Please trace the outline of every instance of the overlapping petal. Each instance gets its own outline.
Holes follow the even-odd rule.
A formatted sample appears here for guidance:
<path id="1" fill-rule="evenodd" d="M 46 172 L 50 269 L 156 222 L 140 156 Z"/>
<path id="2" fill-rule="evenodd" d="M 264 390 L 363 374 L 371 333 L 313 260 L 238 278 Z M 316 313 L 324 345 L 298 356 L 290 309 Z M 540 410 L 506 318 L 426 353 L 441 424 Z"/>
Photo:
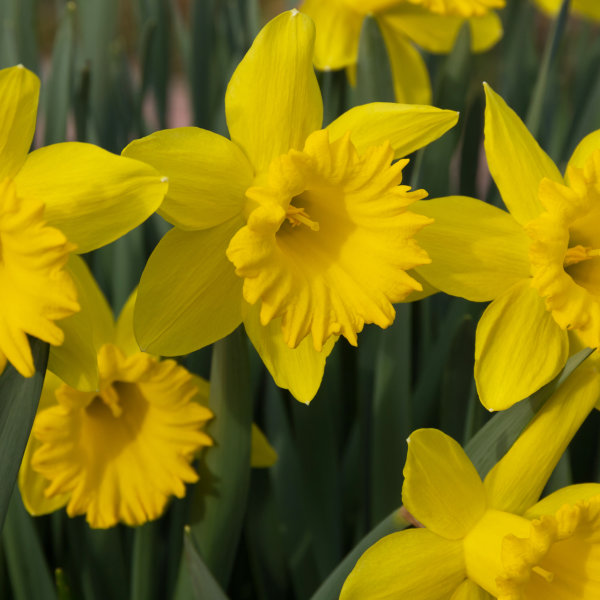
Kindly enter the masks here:
<path id="1" fill-rule="evenodd" d="M 548 155 L 544 152 L 515 112 L 509 108 L 503 99 L 491 89 L 489 85 L 484 84 L 486 96 L 485 123 L 485 148 L 488 166 L 505 204 L 512 215 L 520 224 L 524 225 L 543 211 L 538 195 L 539 184 L 544 177 L 562 183 L 563 179 L 558 169 Z"/>
<path id="2" fill-rule="evenodd" d="M 411 207 L 411 211 L 433 218 L 433 223 L 419 232 L 416 237 L 420 245 L 427 250 L 432 262 L 416 269 L 419 274 L 435 287 L 449 294 L 462 297 L 472 301 L 489 301 L 500 295 L 518 281 L 529 277 L 529 239 L 524 230 L 507 212 L 475 199 L 458 196 L 416 202 Z"/>
<path id="3" fill-rule="evenodd" d="M 567 333 L 559 327 L 545 308 L 543 301 L 528 280 L 522 280 L 497 297 L 482 315 L 477 328 L 475 355 L 475 377 L 480 398 L 484 406 L 492 410 L 503 410 L 532 394 L 555 377 L 563 367 L 568 357 L 568 342 Z"/>
<path id="4" fill-rule="evenodd" d="M 466 576 L 461 542 L 443 539 L 427 529 L 416 529 L 394 533 L 383 538 L 371 547 L 363 554 L 346 580 L 340 595 L 340 600 L 389 600 L 393 598 L 404 598 L 414 600 L 445 600 L 462 583 Z"/>
<path id="5" fill-rule="evenodd" d="M 75 142 L 66 142 L 38 149 L 30 154 L 15 180 L 18 194 L 26 200 L 32 199 L 45 204 L 45 217 L 49 224 L 58 228 L 76 245 L 79 253 L 88 252 L 115 240 L 141 223 L 159 207 L 167 189 L 167 182 L 150 166 L 135 160 L 115 155 L 93 145 Z"/>
<path id="6" fill-rule="evenodd" d="M 405 479 L 402 494 L 403 503 L 412 515 L 434 533 L 446 539 L 462 539 L 482 515 L 486 508 L 486 498 L 483 485 L 475 468 L 457 442 L 437 429 L 421 429 L 412 433 L 408 441 L 408 454 L 404 470 Z"/>
<path id="7" fill-rule="evenodd" d="M 440 109 L 430 106 L 378 102 L 357 106 L 345 112 L 326 127 L 330 134 L 330 140 L 333 141 L 350 132 L 350 139 L 360 155 L 369 147 L 376 146 L 388 141 L 394 150 L 394 158 L 402 158 L 440 137 L 455 125 L 458 119 L 458 112 Z"/>
<path id="8" fill-rule="evenodd" d="M 539 498 L 546 483 L 555 467 L 571 440 L 593 408 L 600 397 L 600 378 L 597 370 L 584 364 L 571 375 L 546 403 L 502 459 L 494 466 L 485 479 L 484 484 L 491 508 L 522 514 Z M 540 347 L 545 348 L 542 342 Z"/>
<path id="9" fill-rule="evenodd" d="M 482 588 L 471 580 L 467 579 L 459 586 L 449 600 L 493 600 L 492 596 Z"/>
<path id="10" fill-rule="evenodd" d="M 183 127 L 158 132 L 132 142 L 123 150 L 123 155 L 143 161 L 153 167 L 169 180 L 168 190 L 159 212 L 167 221 L 184 230 L 189 230 L 210 228 L 238 215 L 244 207 L 244 191 L 251 185 L 254 173 L 252 167 L 239 147 L 224 137 L 205 130 L 193 127 Z"/>
<path id="11" fill-rule="evenodd" d="M 569 160 L 565 175 L 568 180 L 568 172 L 570 167 L 583 168 L 595 150 L 600 149 L 600 130 L 596 130 L 583 138 L 576 147 L 572 155 Z"/>
<path id="12" fill-rule="evenodd" d="M 529 508 L 523 515 L 529 519 L 540 518 L 542 515 L 553 514 L 566 504 L 573 504 L 600 495 L 600 483 L 585 483 L 568 486 L 560 489 L 547 496 Z"/>
<path id="13" fill-rule="evenodd" d="M 225 251 L 232 236 L 244 224 L 240 218 L 234 218 L 216 227 L 199 231 L 183 231 L 176 228 L 168 232 L 159 243 L 150 257 L 141 278 L 134 318 L 136 337 L 142 350 L 166 356 L 185 354 L 218 340 L 232 332 L 241 322 L 242 280 L 236 276 L 233 266 L 226 257 Z"/>
<path id="14" fill-rule="evenodd" d="M 0 70 L 0 180 L 14 177 L 25 161 L 32 142 L 35 128 L 40 82 L 36 75 L 21 65 Z"/>
<path id="15" fill-rule="evenodd" d="M 322 99 L 313 66 L 313 52 L 315 32 L 314 24 L 308 16 L 295 10 L 283 13 L 268 23 L 261 31 L 233 74 L 227 89 L 225 101 L 226 117 L 231 139 L 243 149 L 257 173 L 266 170 L 272 159 L 293 149 L 301 149 L 307 136 L 321 127 L 323 114 Z"/>

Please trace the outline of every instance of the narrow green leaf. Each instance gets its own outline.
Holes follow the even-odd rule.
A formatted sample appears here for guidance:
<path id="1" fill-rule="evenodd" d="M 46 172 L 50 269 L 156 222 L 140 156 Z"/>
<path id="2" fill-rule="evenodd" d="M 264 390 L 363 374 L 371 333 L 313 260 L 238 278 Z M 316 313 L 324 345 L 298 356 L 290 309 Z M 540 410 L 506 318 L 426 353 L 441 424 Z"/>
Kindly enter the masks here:
<path id="1" fill-rule="evenodd" d="M 53 600 L 57 598 L 51 573 L 45 558 L 43 547 L 31 517 L 27 513 L 22 503 L 18 489 L 15 489 L 10 504 L 2 537 L 9 574 L 15 600 L 29 600 L 36 599 Z"/>
<path id="2" fill-rule="evenodd" d="M 2 528 L 18 472 L 37 409 L 42 387 L 48 356 L 48 344 L 33 338 L 29 338 L 36 371 L 32 378 L 23 378 L 9 363 L 0 378 L 0 480 L 2 484 L 0 488 L 0 531 Z"/>
<path id="3" fill-rule="evenodd" d="M 130 600 L 152 600 L 158 598 L 159 583 L 158 579 L 158 559 L 157 548 L 160 543 L 159 534 L 159 522 L 153 521 L 136 528 L 133 533 L 134 537 L 132 563 Z"/>

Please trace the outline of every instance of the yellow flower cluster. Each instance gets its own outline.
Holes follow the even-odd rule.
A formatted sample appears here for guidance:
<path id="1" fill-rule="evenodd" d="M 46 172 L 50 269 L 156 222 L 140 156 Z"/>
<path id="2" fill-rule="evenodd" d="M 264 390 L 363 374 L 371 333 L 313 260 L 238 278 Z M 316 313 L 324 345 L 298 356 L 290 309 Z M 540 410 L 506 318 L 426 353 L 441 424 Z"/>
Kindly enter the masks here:
<path id="1" fill-rule="evenodd" d="M 587 135 L 576 148 L 563 175 L 503 99 L 486 84 L 485 151 L 489 168 L 507 210 L 465 196 L 425 199 L 428 192 L 403 184 L 406 156 L 440 137 L 458 122 L 457 112 L 432 107 L 428 72 L 415 44 L 431 52 L 449 52 L 463 23 L 470 24 L 473 51 L 483 51 L 496 43 L 502 32 L 498 14 L 505 0 L 305 0 L 300 8 L 278 16 L 263 28 L 231 77 L 224 102 L 229 138 L 195 127 L 159 131 L 130 143 L 118 157 L 89 144 L 64 143 L 28 152 L 34 133 L 39 81 L 23 67 L 0 70 L 0 373 L 10 365 L 26 378 L 35 372 L 27 334 L 52 344 L 44 391 L 19 477 L 23 500 L 31 514 L 44 514 L 66 506 L 68 516 L 85 515 L 91 526 L 136 525 L 161 516 L 171 496 L 181 497 L 199 477 L 192 463 L 213 441 L 203 428 L 214 415 L 208 406 L 208 384 L 166 356 L 181 356 L 220 340 L 242 325 L 276 384 L 307 405 L 319 389 L 328 355 L 341 336 L 354 346 L 366 323 L 385 328 L 394 322 L 396 304 L 435 289 L 476 302 L 490 302 L 476 328 L 475 378 L 480 399 L 488 410 L 505 410 L 554 379 L 575 351 L 600 345 L 600 130 Z M 458 443 L 437 430 L 421 429 L 410 435 L 402 501 L 421 527 L 383 538 L 362 556 L 344 585 L 341 598 L 477 599 L 492 596 L 500 600 L 593 599 L 600 597 L 600 484 L 571 485 L 539 501 L 552 470 L 600 396 L 599 359 L 595 356 L 563 383 L 483 481 Z M 388 49 L 399 103 L 374 103 L 351 108 L 323 128 L 323 102 L 314 69 L 354 68 L 361 25 L 368 15 L 376 19 Z M 109 244 L 156 212 L 172 225 L 148 259 L 138 287 L 117 320 L 82 259 L 75 256 Z M 260 433 L 255 433 L 255 464 L 270 465 L 274 456 Z M 586 16 L 600 16 L 582 0 L 573 7 Z M 549 12 L 556 3 L 538 2 Z"/>

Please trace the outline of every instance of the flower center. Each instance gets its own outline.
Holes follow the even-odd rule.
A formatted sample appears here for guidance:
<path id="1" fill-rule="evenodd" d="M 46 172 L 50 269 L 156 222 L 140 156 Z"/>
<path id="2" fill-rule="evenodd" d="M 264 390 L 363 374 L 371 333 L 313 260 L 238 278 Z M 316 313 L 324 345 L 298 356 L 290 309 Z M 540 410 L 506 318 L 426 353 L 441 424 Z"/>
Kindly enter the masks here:
<path id="1" fill-rule="evenodd" d="M 293 349 L 310 334 L 317 352 L 332 335 L 343 335 L 353 344 L 366 322 L 386 327 L 392 323 L 395 315 L 392 303 L 399 301 L 421 286 L 406 274 L 406 270 L 429 261 L 426 253 L 417 246 L 412 236 L 431 220 L 408 212 L 407 206 L 426 195 L 423 190 L 411 191 L 409 187 L 400 185 L 406 160 L 393 163 L 393 151 L 389 145 L 371 148 L 360 156 L 347 135 L 332 143 L 327 130 L 320 130 L 310 135 L 302 151 L 293 150 L 273 160 L 263 184 L 247 189 L 246 194 L 252 207 L 247 222 L 231 240 L 226 256 L 235 264 L 237 275 L 244 278 L 243 296 L 250 305 L 260 302 L 260 319 L 263 326 L 280 317 L 284 341 Z"/>
<path id="2" fill-rule="evenodd" d="M 600 345 L 600 256 L 600 151 L 596 150 L 582 169 L 570 167 L 568 171 L 568 186 L 545 179 L 540 183 L 540 201 L 545 211 L 527 225 L 526 229 L 531 239 L 529 254 L 533 279 L 532 284 L 544 299 L 548 310 L 561 328 L 575 330 L 584 346 L 595 347 Z"/>

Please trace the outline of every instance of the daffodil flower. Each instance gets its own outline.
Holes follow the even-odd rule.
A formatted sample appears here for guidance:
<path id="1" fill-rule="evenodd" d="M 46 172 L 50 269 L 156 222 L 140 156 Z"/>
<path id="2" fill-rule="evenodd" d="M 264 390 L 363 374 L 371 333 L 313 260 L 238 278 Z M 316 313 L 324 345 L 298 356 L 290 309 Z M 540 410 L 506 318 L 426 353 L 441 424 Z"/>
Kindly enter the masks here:
<path id="1" fill-rule="evenodd" d="M 166 356 L 185 354 L 225 337 L 243 321 L 248 335 L 277 384 L 305 403 L 312 399 L 320 385 L 326 358 L 340 334 L 354 344 L 365 322 L 387 327 L 396 316 L 392 305 L 422 286 L 405 272 L 430 260 L 414 242 L 413 235 L 431 220 L 409 213 L 408 206 L 426 193 L 400 184 L 406 160 L 393 161 L 436 139 L 456 123 L 457 113 L 429 107 L 378 103 L 355 107 L 322 130 L 322 101 L 312 63 L 315 28 L 309 17 L 293 10 L 278 16 L 264 27 L 232 76 L 225 98 L 227 122 L 232 141 L 208 131 L 191 127 L 158 132 L 130 144 L 123 153 L 147 162 L 169 178 L 169 191 L 159 213 L 176 226 L 161 239 L 142 273 L 134 321 L 137 339 L 143 349 Z"/>
<path id="2" fill-rule="evenodd" d="M 471 47 L 474 52 L 482 52 L 492 47 L 502 37 L 502 27 L 499 17 L 492 9 L 504 7 L 505 0 L 304 0 L 299 7 L 315 21 L 317 33 L 314 62 L 317 69 L 326 70 L 350 68 L 350 73 L 357 62 L 360 33 L 365 16 L 373 16 L 379 25 L 388 53 L 397 102 L 430 104 L 432 95 L 428 71 L 421 55 L 415 45 L 433 53 L 450 53 L 461 26 L 468 20 L 471 33 Z"/>
<path id="3" fill-rule="evenodd" d="M 27 333 L 58 347 L 64 342 L 65 330 L 54 322 L 78 312 L 79 306 L 75 286 L 65 266 L 70 253 L 90 251 L 113 241 L 142 222 L 157 209 L 168 186 L 154 169 L 137 161 L 114 155 L 90 144 L 76 143 L 61 143 L 36 150 L 28 154 L 34 134 L 40 82 L 34 74 L 21 66 L 0 70 L 0 290 L 0 374 L 9 361 L 22 376 L 28 377 L 35 373 Z M 90 390 L 97 384 L 97 373 L 86 373 L 83 364 L 89 356 L 84 347 L 71 346 L 55 349 L 50 365 L 62 377 L 70 381 L 86 379 Z M 70 354 L 72 360 L 63 360 L 64 353 Z M 71 336 L 75 341 L 78 336 L 75 331 Z"/>
<path id="4" fill-rule="evenodd" d="M 433 263 L 417 270 L 429 283 L 445 292 L 475 301 L 492 301 L 479 321 L 476 334 L 475 376 L 481 401 L 488 409 L 501 410 L 530 395 L 555 377 L 563 367 L 570 352 L 567 330 L 576 334 L 583 345 L 592 348 L 600 347 L 600 131 L 590 134 L 579 144 L 569 162 L 564 179 L 552 161 L 539 146 L 518 116 L 486 85 L 485 148 L 489 168 L 509 212 L 468 197 L 441 198 L 413 205 L 412 210 L 435 219 L 435 223 L 416 237 L 430 255 Z"/>
<path id="5" fill-rule="evenodd" d="M 340 600 L 403 598 L 414 600 L 481 600 L 492 597 L 502 600 L 591 600 L 600 597 L 600 484 L 582 484 L 565 487 L 538 501 L 547 480 L 572 437 L 594 405 L 600 392 L 600 380 L 595 370 L 584 366 L 574 373 L 538 413 L 513 446 L 482 481 L 473 465 L 456 442 L 438 430 L 419 430 L 410 435 L 402 496 L 405 507 L 424 527 L 399 532 L 383 538 L 363 554 L 344 584 Z"/>
<path id="6" fill-rule="evenodd" d="M 571 12 L 596 21 L 600 21 L 600 3 L 596 0 L 571 0 L 570 5 Z M 555 16 L 558 12 L 562 3 L 562 0 L 533 0 L 543 11 L 552 16 Z"/>
<path id="7" fill-rule="evenodd" d="M 207 408 L 208 382 L 192 374 L 172 360 L 161 361 L 156 357 L 140 352 L 133 334 L 133 312 L 135 293 L 126 303 L 116 324 L 107 302 L 84 263 L 72 256 L 70 266 L 82 293 L 82 309 L 89 315 L 90 335 L 96 348 L 99 376 L 98 390 L 90 392 L 73 388 L 51 373 L 47 373 L 40 403 L 19 475 L 19 486 L 25 506 L 32 515 L 47 514 L 65 506 L 69 517 L 85 514 L 90 527 L 106 528 L 121 522 L 131 525 L 138 525 L 161 516 L 171 496 L 184 497 L 186 483 L 197 482 L 198 476 L 191 463 L 201 449 L 212 445 L 212 440 L 202 429 L 213 413 Z"/>

